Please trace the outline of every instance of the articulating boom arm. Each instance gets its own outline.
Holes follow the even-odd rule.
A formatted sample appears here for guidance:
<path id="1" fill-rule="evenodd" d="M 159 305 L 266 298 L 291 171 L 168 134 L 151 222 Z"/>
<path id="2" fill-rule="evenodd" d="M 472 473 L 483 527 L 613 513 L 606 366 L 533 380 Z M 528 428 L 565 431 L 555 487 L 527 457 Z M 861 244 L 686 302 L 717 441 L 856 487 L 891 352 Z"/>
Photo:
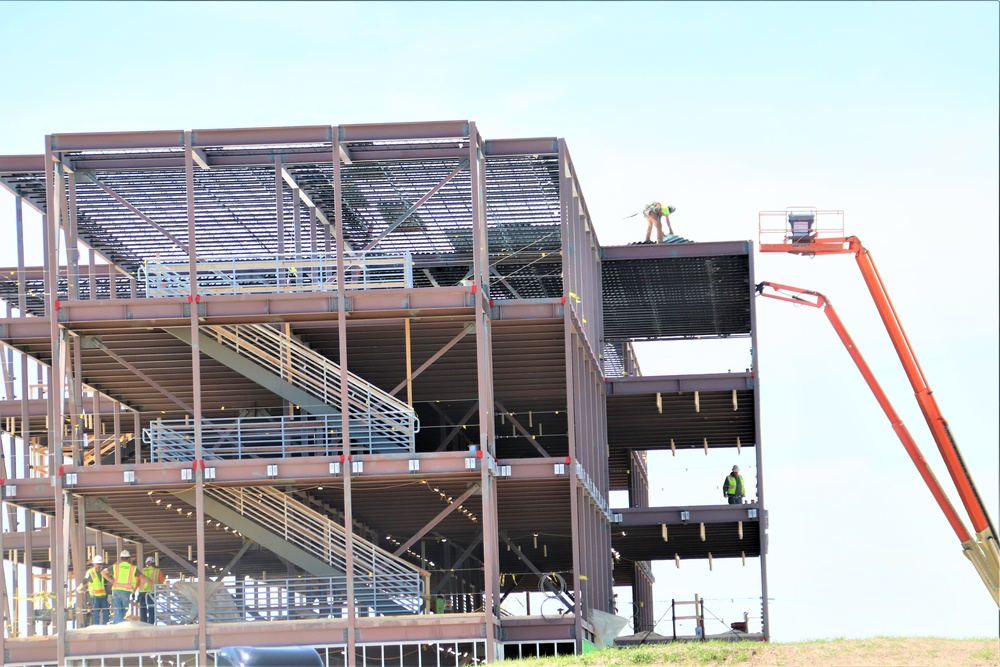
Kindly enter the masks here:
<path id="1" fill-rule="evenodd" d="M 765 297 L 821 309 L 826 315 L 878 401 L 907 452 L 962 544 L 963 551 L 973 564 L 996 602 L 1000 607 L 1000 553 L 992 526 L 948 429 L 926 384 L 889 300 L 885 293 L 873 264 L 855 237 L 850 238 L 863 253 L 879 288 L 877 293 L 870 282 L 869 286 L 878 306 L 881 296 L 892 315 L 892 321 L 902 339 L 899 346 L 893 327 L 885 322 L 912 384 L 915 378 L 907 361 L 914 367 L 923 390 L 917 390 L 917 398 L 947 465 L 950 457 L 941 446 L 935 426 L 940 423 L 947 438 L 948 449 L 960 465 L 960 478 L 949 464 L 949 471 L 977 530 L 975 538 L 971 536 L 938 482 L 909 432 L 892 406 L 828 299 L 818 292 L 764 281 L 757 286 L 757 292 Z M 977 518 L 982 518 L 984 529 L 976 525 Z M 866 266 L 862 264 L 862 272 L 868 277 Z M 978 513 L 969 509 L 971 503 Z M 971 490 L 971 498 L 965 489 Z M 880 315 L 884 310 L 879 306 Z"/>

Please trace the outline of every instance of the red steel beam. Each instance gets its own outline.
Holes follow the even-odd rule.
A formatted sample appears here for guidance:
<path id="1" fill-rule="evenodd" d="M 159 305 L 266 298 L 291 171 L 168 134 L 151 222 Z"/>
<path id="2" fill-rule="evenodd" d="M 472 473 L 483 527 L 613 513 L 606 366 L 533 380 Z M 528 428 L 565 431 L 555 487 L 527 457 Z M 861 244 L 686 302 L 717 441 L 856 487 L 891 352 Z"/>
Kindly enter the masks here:
<path id="1" fill-rule="evenodd" d="M 469 121 L 433 121 L 427 122 L 339 125 L 337 128 L 340 141 L 346 143 L 364 141 L 380 141 L 434 139 L 468 138 L 470 133 Z M 355 152 L 351 149 L 351 156 L 354 161 Z"/>
<path id="2" fill-rule="evenodd" d="M 705 523 L 733 523 L 739 521 L 754 523 L 760 522 L 760 512 L 757 503 L 738 505 L 649 507 L 612 509 L 611 513 L 622 515 L 622 521 L 617 525 L 623 527 L 661 525 L 677 525 Z M 681 519 L 681 511 L 689 511 L 689 518 L 685 520 Z M 750 518 L 748 510 L 754 510 L 758 517 Z"/>
<path id="3" fill-rule="evenodd" d="M 167 131 L 108 132 L 102 133 L 77 133 L 55 134 L 51 135 L 51 148 L 53 152 L 107 150 L 166 149 L 170 148 L 183 149 L 184 143 L 183 130 L 169 130 Z"/>
<path id="4" fill-rule="evenodd" d="M 528 155 L 532 156 L 545 155 L 556 155 L 558 151 L 558 139 L 553 137 L 540 138 L 509 139 L 487 140 L 484 147 L 484 153 L 487 157 Z"/>

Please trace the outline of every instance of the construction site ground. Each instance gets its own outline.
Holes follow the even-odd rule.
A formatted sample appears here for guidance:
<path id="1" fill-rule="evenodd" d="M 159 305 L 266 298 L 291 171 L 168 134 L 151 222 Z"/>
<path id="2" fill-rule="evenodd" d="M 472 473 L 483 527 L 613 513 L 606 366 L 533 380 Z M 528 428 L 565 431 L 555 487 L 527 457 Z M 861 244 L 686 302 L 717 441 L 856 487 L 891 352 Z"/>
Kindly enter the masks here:
<path id="1" fill-rule="evenodd" d="M 725 665 L 750 667 L 1000 667 L 1000 638 L 963 639 L 878 637 L 869 639 L 841 639 L 786 643 L 712 641 L 704 642 L 687 642 L 609 649 L 584 655 L 518 661 L 513 664 L 529 667 L 559 667 L 573 665 L 586 665 L 594 667 L 623 667 L 631 665 L 668 665 L 682 667 Z"/>

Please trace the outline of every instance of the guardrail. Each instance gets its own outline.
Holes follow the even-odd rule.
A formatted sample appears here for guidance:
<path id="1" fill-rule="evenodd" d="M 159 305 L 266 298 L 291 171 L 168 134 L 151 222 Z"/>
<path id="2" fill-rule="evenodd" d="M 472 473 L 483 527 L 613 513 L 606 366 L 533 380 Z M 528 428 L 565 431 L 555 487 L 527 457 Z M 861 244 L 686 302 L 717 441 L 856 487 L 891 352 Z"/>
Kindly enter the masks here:
<path id="1" fill-rule="evenodd" d="M 211 623 L 339 618 L 347 616 L 347 578 L 343 575 L 328 577 L 301 577 L 257 580 L 228 578 L 220 581 L 208 581 L 207 621 Z M 422 609 L 420 590 L 409 596 L 393 599 L 379 593 L 380 590 L 401 590 L 407 587 L 403 581 L 392 581 L 399 577 L 376 573 L 372 578 L 372 586 L 354 586 L 355 613 L 360 616 L 401 614 L 401 610 L 413 605 L 415 614 Z M 155 586 L 157 619 L 167 625 L 177 625 L 198 623 L 198 586 L 196 580 L 181 580 Z"/>
<path id="2" fill-rule="evenodd" d="M 343 446 L 341 417 L 337 415 L 297 415 L 273 417 L 245 417 L 233 419 L 203 419 L 201 433 L 204 459 L 278 458 L 301 456 L 331 456 L 343 454 Z M 195 459 L 195 438 L 194 423 L 190 420 L 167 420 L 157 419 L 142 431 L 142 442 L 148 446 L 152 461 L 189 461 Z M 413 444 L 409 439 L 397 437 L 381 437 L 380 433 L 369 433 L 365 437 L 363 424 L 351 422 L 352 439 L 356 441 L 351 448 L 352 454 L 399 453 L 413 453 Z"/>
<path id="3" fill-rule="evenodd" d="M 196 282 L 199 293 L 205 295 L 331 291 L 338 289 L 336 253 L 285 253 L 264 257 L 238 257 L 201 261 L 196 264 Z M 390 254 L 379 252 L 345 252 L 345 286 L 353 289 L 408 288 L 413 287 L 412 264 L 410 253 Z M 180 296 L 190 294 L 190 268 L 187 260 L 179 259 L 172 261 L 148 260 L 139 271 L 145 282 L 147 297 Z"/>
<path id="4" fill-rule="evenodd" d="M 346 532 L 343 526 L 274 488 L 262 486 L 251 489 L 214 487 L 206 487 L 205 494 L 325 563 L 346 571 Z M 356 589 L 367 588 L 383 600 L 413 600 L 419 598 L 426 586 L 425 577 L 429 575 L 422 569 L 355 535 L 352 539 Z M 416 613 L 419 609 L 419 602 L 397 603 L 404 607 L 395 613 Z"/>
<path id="5" fill-rule="evenodd" d="M 247 359 L 269 370 L 294 386 L 306 392 L 325 405 L 341 409 L 340 379 L 342 371 L 338 365 L 279 330 L 266 324 L 206 326 L 203 330 L 219 343 Z M 409 405 L 354 374 L 348 371 L 348 394 L 352 452 L 356 446 L 361 450 L 388 442 L 396 442 L 412 448 L 415 433 L 419 431 L 419 423 L 413 410 Z"/>

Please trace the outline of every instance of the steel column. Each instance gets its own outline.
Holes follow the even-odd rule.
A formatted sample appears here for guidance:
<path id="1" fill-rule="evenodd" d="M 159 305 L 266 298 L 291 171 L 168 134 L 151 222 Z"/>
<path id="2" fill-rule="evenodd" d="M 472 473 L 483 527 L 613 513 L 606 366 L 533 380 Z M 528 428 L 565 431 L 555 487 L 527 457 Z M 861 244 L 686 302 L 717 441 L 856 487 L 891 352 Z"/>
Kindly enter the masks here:
<path id="1" fill-rule="evenodd" d="M 475 123 L 469 123 L 468 133 L 469 143 L 468 152 L 472 215 L 475 318 L 477 359 L 479 422 L 479 448 L 489 457 L 496 457 L 493 411 L 494 407 L 491 322 L 489 307 L 489 272 L 488 233 L 485 198 L 485 166 L 481 140 Z M 497 606 L 499 579 L 499 554 L 497 538 L 498 531 L 495 480 L 486 464 L 481 469 L 484 558 L 484 609 L 486 621 L 487 662 L 500 657 L 496 640 L 496 620 L 499 614 Z"/>
<path id="2" fill-rule="evenodd" d="M 203 462 L 200 345 L 200 330 L 198 316 L 198 306 L 200 298 L 197 292 L 197 254 L 193 143 L 191 132 L 187 130 L 184 134 L 184 148 L 189 250 L 189 282 L 190 286 L 189 307 L 191 346 L 194 441 L 196 462 Z M 202 466 L 197 466 L 195 473 L 196 544 L 198 558 L 197 564 L 198 592 L 198 640 L 199 664 L 207 664 L 207 602 L 208 592 L 206 584 L 207 571 L 206 566 L 204 470 Z M 133 435 L 138 440 L 139 432 Z"/>
<path id="3" fill-rule="evenodd" d="M 750 252 L 748 258 L 750 302 L 751 340 L 751 371 L 756 379 L 753 392 L 754 408 L 755 448 L 757 488 L 757 502 L 759 509 L 758 529 L 759 533 L 760 553 L 762 633 L 765 639 L 770 639 L 770 633 L 767 570 L 767 525 L 764 493 L 760 393 L 759 380 L 761 376 L 759 367 L 755 289 L 756 283 L 754 275 L 754 254 Z"/>
<path id="4" fill-rule="evenodd" d="M 343 192 L 340 143 L 341 128 L 334 128 L 332 153 L 335 209 L 335 230 L 337 275 L 338 352 L 341 371 L 340 381 L 341 405 L 349 405 L 348 363 L 346 315 L 347 305 L 345 278 L 343 211 Z M 353 549 L 353 508 L 351 482 L 350 433 L 349 410 L 342 410 L 343 453 L 345 549 L 346 553 L 345 561 L 347 613 L 347 645 L 348 667 L 356 667 L 356 645 L 357 619 L 355 605 L 354 576 L 355 567 Z"/>

